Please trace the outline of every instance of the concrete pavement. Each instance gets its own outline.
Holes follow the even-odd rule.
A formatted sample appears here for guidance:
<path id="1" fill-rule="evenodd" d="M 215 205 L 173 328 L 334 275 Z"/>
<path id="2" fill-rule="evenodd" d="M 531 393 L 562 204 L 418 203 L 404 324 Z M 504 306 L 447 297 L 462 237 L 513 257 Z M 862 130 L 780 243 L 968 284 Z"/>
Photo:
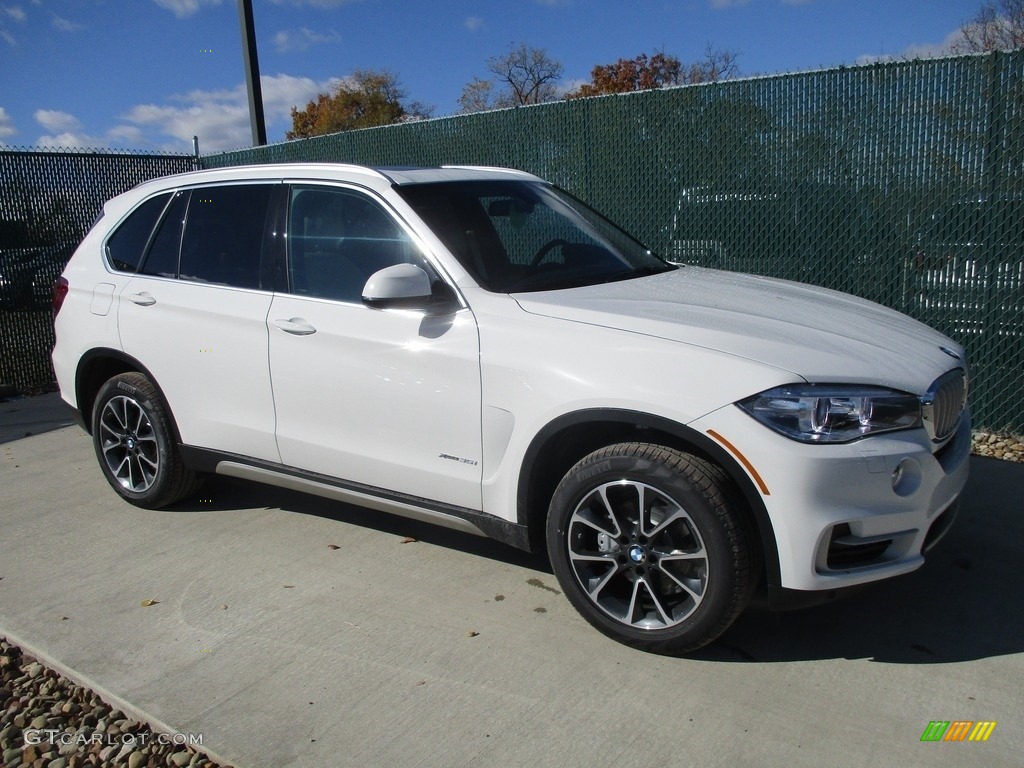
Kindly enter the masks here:
<path id="1" fill-rule="evenodd" d="M 71 409 L 62 401 L 57 393 L 32 397 L 20 396 L 0 399 L 0 444 L 69 426 L 74 423 Z"/>
<path id="2" fill-rule="evenodd" d="M 1022 562 L 1024 466 L 975 458 L 959 522 L 922 570 L 830 606 L 786 615 L 748 611 L 720 642 L 694 658 L 670 659 L 639 653 L 605 639 L 574 613 L 544 562 L 496 543 L 311 497 L 227 479 L 212 479 L 196 499 L 164 511 L 144 511 L 121 502 L 102 479 L 88 437 L 74 426 L 0 444 L 0 632 L 168 730 L 200 737 L 214 757 L 242 768 L 298 766 L 669 766 L 1019 766 L 1024 748 L 1024 572 Z M 998 723 L 986 743 L 921 743 L 921 734 L 932 720 L 990 720 Z"/>

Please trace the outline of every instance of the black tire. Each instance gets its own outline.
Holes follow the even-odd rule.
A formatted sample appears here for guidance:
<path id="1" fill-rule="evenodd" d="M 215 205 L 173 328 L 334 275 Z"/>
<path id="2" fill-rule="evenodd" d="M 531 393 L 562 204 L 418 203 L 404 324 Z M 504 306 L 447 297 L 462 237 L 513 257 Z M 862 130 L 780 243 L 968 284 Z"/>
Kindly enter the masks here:
<path id="1" fill-rule="evenodd" d="M 201 484 L 201 477 L 185 467 L 175 442 L 168 409 L 155 386 L 143 374 L 132 372 L 111 377 L 100 389 L 94 404 L 92 418 L 92 433 L 94 446 L 101 469 L 109 484 L 122 498 L 139 507 L 154 509 L 165 507 L 195 492 Z"/>
<path id="2" fill-rule="evenodd" d="M 583 458 L 564 476 L 551 499 L 547 527 L 547 547 L 553 570 L 569 600 L 588 622 L 613 639 L 644 651 L 671 655 L 693 651 L 715 640 L 730 626 L 748 603 L 760 571 L 759 552 L 731 481 L 719 467 L 692 455 L 652 444 L 627 443 L 608 446 Z"/>

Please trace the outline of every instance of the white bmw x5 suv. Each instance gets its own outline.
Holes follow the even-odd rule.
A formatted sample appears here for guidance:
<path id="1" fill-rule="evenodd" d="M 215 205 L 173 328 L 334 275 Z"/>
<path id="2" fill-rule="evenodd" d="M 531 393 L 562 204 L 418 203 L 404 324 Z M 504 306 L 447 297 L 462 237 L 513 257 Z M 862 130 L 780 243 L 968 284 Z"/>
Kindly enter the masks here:
<path id="1" fill-rule="evenodd" d="M 525 172 L 491 168 L 375 169 L 333 164 L 292 164 L 205 170 L 151 181 L 109 201 L 55 286 L 55 369 L 62 394 L 93 439 L 101 471 L 121 498 L 147 508 L 167 506 L 195 492 L 204 474 L 217 473 L 305 491 L 502 540 L 518 548 L 544 550 L 569 601 L 600 631 L 631 646 L 660 653 L 684 653 L 713 641 L 735 620 L 760 582 L 775 603 L 789 603 L 915 570 L 950 523 L 967 474 L 970 439 L 964 349 L 947 337 L 894 311 L 850 296 L 810 286 L 666 263 L 571 195 Z"/>

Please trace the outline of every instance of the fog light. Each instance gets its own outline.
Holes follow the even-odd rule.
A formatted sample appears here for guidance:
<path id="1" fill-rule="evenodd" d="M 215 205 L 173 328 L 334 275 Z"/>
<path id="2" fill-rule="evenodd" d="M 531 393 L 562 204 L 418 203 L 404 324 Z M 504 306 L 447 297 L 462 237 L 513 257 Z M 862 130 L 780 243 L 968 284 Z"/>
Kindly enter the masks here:
<path id="1" fill-rule="evenodd" d="M 891 478 L 892 489 L 896 494 L 903 497 L 911 495 L 921 486 L 921 471 L 920 466 L 916 460 L 908 457 L 901 460 L 893 472 Z"/>

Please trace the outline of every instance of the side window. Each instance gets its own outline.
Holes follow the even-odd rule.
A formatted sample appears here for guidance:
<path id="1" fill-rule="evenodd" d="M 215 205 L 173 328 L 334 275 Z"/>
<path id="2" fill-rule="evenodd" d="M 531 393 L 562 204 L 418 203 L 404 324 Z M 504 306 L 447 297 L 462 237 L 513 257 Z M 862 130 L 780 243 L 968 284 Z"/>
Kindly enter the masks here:
<path id="1" fill-rule="evenodd" d="M 167 204 L 170 194 L 163 194 L 151 198 L 135 209 L 107 240 L 106 247 L 106 256 L 111 267 L 116 270 L 126 272 L 136 272 L 141 261 L 154 228 Z"/>
<path id="2" fill-rule="evenodd" d="M 399 224 L 379 205 L 360 193 L 336 188 L 295 186 L 291 192 L 288 226 L 288 272 L 290 291 L 295 294 L 352 302 L 361 302 L 363 288 L 368 278 L 379 269 L 401 263 L 414 263 L 433 274 L 413 243 Z"/>
<path id="3" fill-rule="evenodd" d="M 141 274 L 172 278 L 177 277 L 181 238 L 190 193 L 186 191 L 178 191 L 175 195 L 153 238 L 149 251 L 139 271 Z"/>
<path id="4" fill-rule="evenodd" d="M 179 279 L 245 288 L 260 288 L 260 261 L 267 214 L 273 188 L 271 184 L 260 184 L 197 188 L 192 190 L 181 246 Z"/>

